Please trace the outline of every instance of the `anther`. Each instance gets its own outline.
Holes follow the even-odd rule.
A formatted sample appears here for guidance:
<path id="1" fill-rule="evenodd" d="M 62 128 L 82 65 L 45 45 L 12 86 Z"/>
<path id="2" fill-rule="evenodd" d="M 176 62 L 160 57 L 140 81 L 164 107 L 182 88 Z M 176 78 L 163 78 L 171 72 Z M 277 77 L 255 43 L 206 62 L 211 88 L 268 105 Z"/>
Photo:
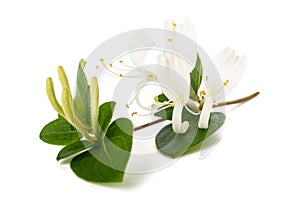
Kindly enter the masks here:
<path id="1" fill-rule="evenodd" d="M 222 84 L 225 86 L 227 86 L 229 82 L 229 80 L 227 80 Z"/>
<path id="2" fill-rule="evenodd" d="M 131 116 L 137 115 L 137 112 L 132 112 Z"/>
<path id="3" fill-rule="evenodd" d="M 204 96 L 206 94 L 205 91 L 206 90 L 202 90 L 201 92 L 200 90 L 200 96 Z"/>

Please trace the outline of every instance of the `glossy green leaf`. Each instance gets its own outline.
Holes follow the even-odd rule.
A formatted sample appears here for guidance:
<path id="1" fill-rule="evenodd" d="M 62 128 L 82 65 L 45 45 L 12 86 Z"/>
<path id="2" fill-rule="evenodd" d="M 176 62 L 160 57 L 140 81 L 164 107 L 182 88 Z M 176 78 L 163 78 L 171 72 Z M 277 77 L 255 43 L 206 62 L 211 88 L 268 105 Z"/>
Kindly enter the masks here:
<path id="1" fill-rule="evenodd" d="M 109 124 L 112 118 L 113 114 L 114 108 L 116 104 L 114 101 L 110 101 L 110 102 L 103 103 L 99 108 L 99 110 L 98 121 L 100 126 L 101 132 L 105 135 L 106 132 Z"/>
<path id="2" fill-rule="evenodd" d="M 109 125 L 104 141 L 100 143 L 98 147 L 95 147 L 90 150 L 78 155 L 72 159 L 71 163 L 71 167 L 75 174 L 79 177 L 85 180 L 93 182 L 122 182 L 127 163 L 129 159 L 132 146 L 132 142 L 133 126 L 130 120 L 123 118 L 116 120 Z"/>
<path id="3" fill-rule="evenodd" d="M 193 96 L 197 95 L 197 93 L 200 87 L 202 79 L 202 65 L 201 60 L 198 54 L 197 53 L 197 58 L 196 63 L 194 68 L 190 74 L 190 82 L 191 88 L 193 92 L 193 94 L 189 96 Z"/>
<path id="4" fill-rule="evenodd" d="M 163 119 L 172 120 L 172 117 L 173 107 L 169 107 L 156 113 L 154 115 Z"/>
<path id="5" fill-rule="evenodd" d="M 156 145 L 159 150 L 166 155 L 175 158 L 180 156 L 188 150 L 200 144 L 207 138 L 217 131 L 223 124 L 225 120 L 225 114 L 221 113 L 211 113 L 209 125 L 208 129 L 198 129 L 198 120 L 199 116 L 194 116 L 184 111 L 183 118 L 184 120 L 188 120 L 190 124 L 189 128 L 186 133 L 182 134 L 177 134 L 173 131 L 171 123 L 166 126 L 157 134 L 156 139 Z"/>
<path id="6" fill-rule="evenodd" d="M 51 144 L 60 145 L 64 145 L 80 140 L 80 136 L 76 129 L 63 118 L 59 116 L 59 118 L 47 124 L 42 130 L 40 134 L 40 139 L 45 142 Z"/>
<path id="7" fill-rule="evenodd" d="M 61 150 L 58 154 L 56 160 L 57 158 L 57 162 L 58 161 L 80 152 L 93 146 L 93 143 L 89 141 L 84 140 L 82 141 L 76 141 L 70 144 L 69 144 L 62 149 Z"/>
<path id="8" fill-rule="evenodd" d="M 157 101 L 162 103 L 166 101 L 170 101 L 169 100 L 165 95 L 166 94 L 161 93 L 163 94 L 158 95 L 157 97 Z"/>

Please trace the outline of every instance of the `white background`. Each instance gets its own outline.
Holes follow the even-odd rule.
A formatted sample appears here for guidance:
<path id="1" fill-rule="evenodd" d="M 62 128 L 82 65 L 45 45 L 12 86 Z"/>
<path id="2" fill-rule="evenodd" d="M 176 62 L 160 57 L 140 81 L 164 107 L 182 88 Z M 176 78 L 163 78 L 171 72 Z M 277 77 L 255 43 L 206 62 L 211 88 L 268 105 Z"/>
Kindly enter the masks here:
<path id="1" fill-rule="evenodd" d="M 129 1 L 47 1 L 12 1 L 0 2 L 0 59 L 1 71 L 0 75 L 1 149 L 0 181 L 1 185 L 0 199 L 118 199 L 217 199 L 299 199 L 300 169 L 299 159 L 300 147 L 298 92 L 300 83 L 299 74 L 300 34 L 299 23 L 300 15 L 298 2 L 289 0 L 281 1 L 192 1 L 188 0 L 177 2 L 173 0 Z M 86 182 L 76 177 L 68 167 L 54 161 L 60 147 L 45 144 L 39 140 L 38 136 L 42 127 L 56 116 L 47 100 L 45 92 L 45 79 L 49 76 L 56 77 L 57 65 L 63 65 L 73 84 L 78 60 L 84 58 L 102 42 L 119 33 L 133 29 L 150 27 L 161 28 L 166 19 L 183 21 L 186 16 L 192 19 L 196 25 L 198 42 L 211 56 L 228 44 L 249 57 L 249 63 L 245 74 L 239 85 L 229 98 L 241 97 L 257 91 L 262 92 L 259 97 L 229 113 L 221 141 L 210 155 L 203 160 L 199 160 L 197 153 L 184 157 L 170 167 L 159 172 L 140 176 L 125 176 L 124 184 L 110 185 L 97 185 Z"/>

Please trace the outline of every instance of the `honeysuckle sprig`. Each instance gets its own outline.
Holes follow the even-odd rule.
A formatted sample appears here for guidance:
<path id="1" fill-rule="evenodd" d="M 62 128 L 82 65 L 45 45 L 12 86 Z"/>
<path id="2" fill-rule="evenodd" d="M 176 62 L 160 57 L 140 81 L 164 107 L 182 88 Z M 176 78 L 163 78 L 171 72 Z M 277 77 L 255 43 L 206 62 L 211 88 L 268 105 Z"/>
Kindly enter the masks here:
<path id="1" fill-rule="evenodd" d="M 58 66 L 58 74 L 62 87 L 61 104 L 57 100 L 52 79 L 49 77 L 46 82 L 46 89 L 49 100 L 55 111 L 59 114 L 58 118 L 50 122 L 44 126 L 40 134 L 40 139 L 47 143 L 57 145 L 64 145 L 56 157 L 57 161 L 72 157 L 70 161 L 70 167 L 77 176 L 91 182 L 122 182 L 124 174 L 129 158 L 132 146 L 133 123 L 128 119 L 122 117 L 111 122 L 114 109 L 116 103 L 112 101 L 106 102 L 99 106 L 99 87 L 97 77 L 92 77 L 89 84 L 84 71 L 85 61 L 81 59 L 77 72 L 77 80 L 75 97 L 73 99 L 70 89 L 69 82 L 63 67 Z"/>

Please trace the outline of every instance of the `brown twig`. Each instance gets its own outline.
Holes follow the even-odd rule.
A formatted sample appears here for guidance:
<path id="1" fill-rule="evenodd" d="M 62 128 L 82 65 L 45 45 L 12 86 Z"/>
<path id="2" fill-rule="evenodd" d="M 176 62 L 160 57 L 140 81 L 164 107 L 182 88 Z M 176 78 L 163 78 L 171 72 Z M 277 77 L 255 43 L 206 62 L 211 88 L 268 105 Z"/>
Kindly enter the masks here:
<path id="1" fill-rule="evenodd" d="M 248 101 L 254 98 L 260 94 L 260 92 L 257 92 L 252 94 L 248 96 L 246 96 L 246 97 L 231 101 L 223 102 L 215 105 L 212 107 L 218 107 L 230 105 L 234 104 L 243 103 Z M 142 125 L 134 128 L 134 131 L 136 131 L 153 125 L 157 124 L 166 120 L 167 119 L 160 119 L 153 121 Z"/>

